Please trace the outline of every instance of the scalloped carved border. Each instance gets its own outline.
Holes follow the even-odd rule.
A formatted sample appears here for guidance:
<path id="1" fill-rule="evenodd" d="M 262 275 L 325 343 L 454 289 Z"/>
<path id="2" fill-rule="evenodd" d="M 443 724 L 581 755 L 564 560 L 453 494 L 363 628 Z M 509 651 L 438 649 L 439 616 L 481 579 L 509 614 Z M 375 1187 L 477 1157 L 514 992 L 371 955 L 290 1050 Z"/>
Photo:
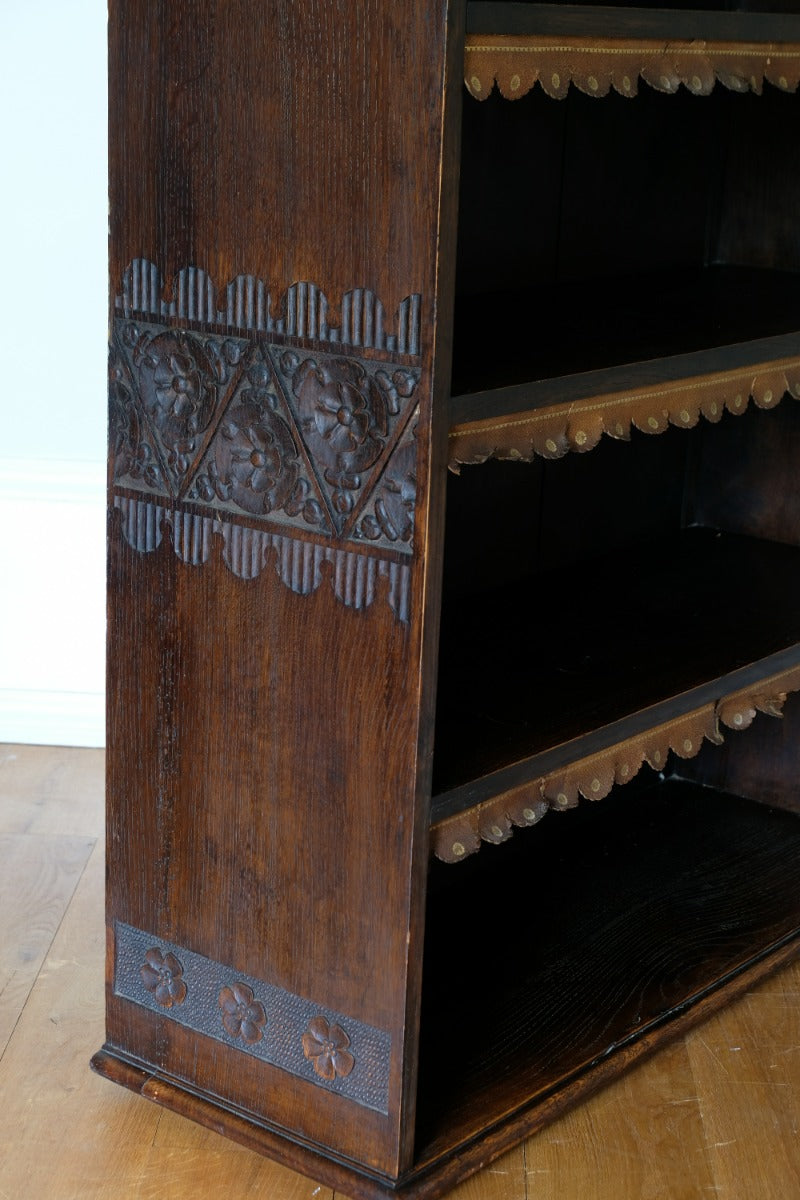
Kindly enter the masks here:
<path id="1" fill-rule="evenodd" d="M 647 434 L 664 433 L 671 425 L 688 429 L 697 424 L 701 416 L 714 424 L 720 420 L 725 410 L 741 416 L 752 399 L 759 408 L 774 408 L 786 394 L 800 400 L 800 359 L 793 358 L 681 380 L 674 383 L 595 396 L 551 408 L 537 410 L 500 420 L 491 419 L 454 426 L 450 432 L 449 467 L 457 472 L 461 464 L 481 463 L 491 458 L 530 461 L 537 455 L 556 460 L 571 451 L 584 452 L 596 447 L 603 434 L 617 439 L 630 440 L 632 426 Z"/>
<path id="2" fill-rule="evenodd" d="M 347 607 L 358 611 L 367 610 L 382 590 L 387 593 L 388 603 L 397 617 L 406 624 L 410 619 L 411 565 L 391 561 L 376 556 L 319 544 L 273 532 L 180 510 L 150 501 L 115 494 L 112 505 L 121 513 L 122 534 L 127 544 L 140 553 L 149 553 L 159 548 L 166 533 L 177 556 L 189 566 L 202 566 L 213 553 L 215 534 L 221 538 L 223 562 L 239 579 L 250 580 L 256 578 L 271 560 L 283 584 L 296 594 L 306 596 L 317 590 L 327 576 L 336 598 Z"/>
<path id="3" fill-rule="evenodd" d="M 788 693 L 800 691 L 800 669 L 794 667 L 620 743 L 609 749 L 576 762 L 558 772 L 525 784 L 464 812 L 445 819 L 432 827 L 432 853 L 444 862 L 456 863 L 478 851 L 483 841 L 500 845 L 512 836 L 514 827 L 534 826 L 550 810 L 562 811 L 577 806 L 581 799 L 598 800 L 608 795 L 612 787 L 630 782 L 646 762 L 655 770 L 663 769 L 671 750 L 684 759 L 697 756 L 705 740 L 718 745 L 724 741 L 723 726 L 728 730 L 744 730 L 752 724 L 757 712 L 780 718 Z"/>
<path id="4" fill-rule="evenodd" d="M 487 99 L 495 83 L 506 99 L 520 99 L 538 83 L 550 98 L 564 99 L 572 83 L 588 96 L 603 97 L 612 89 L 624 97 L 635 97 L 640 79 L 659 92 L 676 93 L 681 85 L 696 95 L 708 95 L 718 81 L 732 91 L 762 93 L 764 80 L 785 92 L 794 92 L 800 82 L 800 45 L 794 43 L 682 42 L 667 43 L 645 40 L 470 35 L 465 46 L 465 84 L 471 95 L 479 100 Z"/>
<path id="5" fill-rule="evenodd" d="M 421 297 L 417 292 L 403 299 L 390 323 L 381 300 L 367 288 L 355 288 L 344 293 L 336 318 L 325 295 L 314 282 L 295 282 L 282 295 L 272 292 L 264 281 L 252 275 L 239 275 L 218 292 L 210 275 L 198 266 L 186 266 L 175 275 L 170 291 L 171 299 L 166 299 L 164 280 L 158 267 L 146 258 L 133 259 L 123 274 L 121 293 L 115 297 L 117 314 L 160 321 L 176 319 L 183 323 L 219 327 L 234 332 L 252 332 L 331 345 L 382 351 L 419 358 L 421 351 Z"/>

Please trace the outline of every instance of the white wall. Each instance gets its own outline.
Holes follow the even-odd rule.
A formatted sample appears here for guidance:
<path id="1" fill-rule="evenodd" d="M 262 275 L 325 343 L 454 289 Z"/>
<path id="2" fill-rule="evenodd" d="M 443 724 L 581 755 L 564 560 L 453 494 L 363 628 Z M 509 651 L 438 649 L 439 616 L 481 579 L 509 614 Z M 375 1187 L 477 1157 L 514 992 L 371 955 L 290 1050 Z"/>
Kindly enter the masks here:
<path id="1" fill-rule="evenodd" d="M 0 215 L 2 219 L 0 319 L 0 740 L 85 745 L 103 744 L 105 361 L 107 329 L 106 240 L 107 236 L 105 51 L 106 13 L 102 0 L 0 0 Z"/>

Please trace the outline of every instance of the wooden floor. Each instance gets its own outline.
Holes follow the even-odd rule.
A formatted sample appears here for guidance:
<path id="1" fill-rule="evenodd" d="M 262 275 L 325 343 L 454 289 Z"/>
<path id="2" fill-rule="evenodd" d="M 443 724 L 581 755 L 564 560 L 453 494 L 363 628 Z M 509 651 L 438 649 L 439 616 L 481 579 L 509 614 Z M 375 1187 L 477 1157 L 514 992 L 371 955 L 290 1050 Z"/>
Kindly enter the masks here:
<path id="1" fill-rule="evenodd" d="M 103 752 L 0 745 L 0 1200 L 97 1200 L 101 1197 L 135 1200 L 263 1197 L 267 1200 L 333 1199 L 331 1191 L 275 1165 L 90 1073 L 88 1059 L 103 1041 L 103 894 L 102 825 Z M 800 964 L 766 981 L 765 985 L 451 1193 L 458 1200 L 708 1200 L 789 1200 L 800 1195 Z"/>

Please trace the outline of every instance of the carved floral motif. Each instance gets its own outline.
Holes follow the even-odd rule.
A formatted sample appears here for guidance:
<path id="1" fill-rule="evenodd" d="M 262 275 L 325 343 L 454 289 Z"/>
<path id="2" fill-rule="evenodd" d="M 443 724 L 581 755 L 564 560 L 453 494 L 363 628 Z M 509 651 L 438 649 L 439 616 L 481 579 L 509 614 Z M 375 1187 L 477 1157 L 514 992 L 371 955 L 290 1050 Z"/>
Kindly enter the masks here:
<path id="1" fill-rule="evenodd" d="M 145 961 L 140 970 L 141 979 L 145 988 L 152 993 L 156 1001 L 166 1009 L 183 1003 L 187 995 L 187 986 L 183 979 L 183 967 L 175 955 L 170 952 L 165 955 L 157 948 L 152 948 L 145 954 Z"/>
<path id="2" fill-rule="evenodd" d="M 109 414 L 109 447 L 115 479 L 128 478 L 142 483 L 151 491 L 161 494 L 169 491 L 159 459 L 150 443 L 145 425 L 134 400 L 133 386 L 127 366 L 117 349 L 112 345 L 110 349 L 108 366 Z"/>
<path id="3" fill-rule="evenodd" d="M 296 436 L 278 409 L 278 403 L 269 369 L 260 355 L 253 355 L 246 372 L 246 386 L 240 389 L 221 422 L 208 455 L 194 485 L 198 497 L 207 502 L 215 500 L 234 504 L 249 514 L 261 516 L 282 510 L 292 517 L 301 517 L 308 525 L 320 525 L 323 520 L 323 508 L 311 492 L 311 485 L 302 475 Z"/>
<path id="4" fill-rule="evenodd" d="M 318 1016 L 310 1021 L 307 1031 L 302 1035 L 302 1044 L 305 1057 L 312 1063 L 315 1073 L 322 1078 L 330 1082 L 338 1077 L 345 1078 L 354 1070 L 355 1058 L 349 1050 L 350 1040 L 345 1031 L 337 1024 L 330 1025 L 324 1017 Z"/>
<path id="5" fill-rule="evenodd" d="M 213 336 L 191 331 L 119 320 L 109 362 L 110 433 L 114 480 L 143 491 L 225 508 L 329 534 L 404 548 L 412 543 L 416 479 L 416 445 L 409 428 L 409 403 L 417 388 L 419 373 L 406 368 L 339 355 L 301 356 L 297 351 L 273 348 L 263 340 Z"/>
<path id="6" fill-rule="evenodd" d="M 375 489 L 371 513 L 366 514 L 357 526 L 360 537 L 373 541 L 383 538 L 392 543 L 410 543 L 413 536 L 416 495 L 416 466 L 417 462 L 416 425 L 413 426 L 410 437 L 400 443 L 389 460 L 388 464 Z"/>
<path id="7" fill-rule="evenodd" d="M 218 1001 L 222 1014 L 222 1022 L 226 1031 L 234 1038 L 240 1037 L 249 1045 L 259 1042 L 263 1035 L 262 1031 L 267 1019 L 263 1005 L 255 999 L 252 989 L 246 984 L 239 982 L 229 987 L 223 987 L 219 994 Z"/>
<path id="8" fill-rule="evenodd" d="M 320 356 L 301 358 L 295 351 L 285 351 L 280 360 L 281 370 L 290 383 L 297 421 L 306 445 L 325 485 L 332 513 L 341 528 L 354 509 L 367 478 L 382 456 L 397 418 L 416 389 L 417 375 L 399 367 L 391 375 L 385 370 L 369 371 L 365 363 L 353 358 Z"/>
<path id="9" fill-rule="evenodd" d="M 127 476 L 159 491 L 178 491 L 193 464 L 203 435 L 210 423 L 239 354 L 239 347 L 230 341 L 221 346 L 179 330 L 154 330 L 123 322 L 120 340 L 128 353 L 136 385 L 121 355 L 112 348 L 110 390 L 111 426 L 116 445 L 115 478 Z M 134 385 L 138 404 L 133 400 Z"/>

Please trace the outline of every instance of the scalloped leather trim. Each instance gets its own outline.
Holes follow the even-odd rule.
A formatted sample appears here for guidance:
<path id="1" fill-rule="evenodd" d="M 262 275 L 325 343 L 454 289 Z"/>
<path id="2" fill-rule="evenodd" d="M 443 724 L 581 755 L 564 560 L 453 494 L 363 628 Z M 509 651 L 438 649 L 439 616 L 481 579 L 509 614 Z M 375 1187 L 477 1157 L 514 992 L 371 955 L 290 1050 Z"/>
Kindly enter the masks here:
<path id="1" fill-rule="evenodd" d="M 598 800 L 608 795 L 613 786 L 631 782 L 646 761 L 655 771 L 663 768 L 671 751 L 684 758 L 695 757 L 705 740 L 717 745 L 725 741 L 721 725 L 730 730 L 743 730 L 749 727 L 758 712 L 780 717 L 788 693 L 800 691 L 800 669 L 799 665 L 620 743 L 599 753 L 572 763 L 560 771 L 525 784 L 466 811 L 444 819 L 431 828 L 432 853 L 444 862 L 455 863 L 478 851 L 483 841 L 498 844 L 511 838 L 514 828 L 535 825 L 550 810 L 565 810 L 576 806 L 582 799 Z"/>
<path id="2" fill-rule="evenodd" d="M 725 409 L 738 416 L 745 411 L 751 398 L 759 408 L 774 408 L 786 394 L 800 399 L 800 359 L 793 358 L 682 380 L 669 384 L 590 397 L 575 402 L 514 415 L 500 420 L 490 419 L 453 426 L 450 432 L 449 467 L 457 472 L 460 464 L 482 463 L 490 458 L 530 461 L 537 455 L 556 460 L 570 451 L 585 452 L 596 446 L 603 434 L 628 441 L 632 426 L 647 434 L 663 433 L 670 425 L 686 428 L 696 425 L 701 415 L 711 422 L 719 422 Z"/>
<path id="3" fill-rule="evenodd" d="M 667 43 L 649 40 L 606 39 L 468 35 L 465 48 L 465 83 L 471 95 L 480 101 L 487 98 L 495 84 L 506 99 L 520 99 L 538 83 L 550 98 L 564 99 L 572 83 L 588 96 L 603 97 L 612 89 L 624 97 L 635 97 L 640 79 L 662 93 L 675 93 L 681 85 L 696 95 L 709 95 L 718 81 L 731 90 L 761 92 L 765 80 L 784 91 L 794 92 L 800 82 L 800 44 L 791 44 L 686 41 Z"/>

